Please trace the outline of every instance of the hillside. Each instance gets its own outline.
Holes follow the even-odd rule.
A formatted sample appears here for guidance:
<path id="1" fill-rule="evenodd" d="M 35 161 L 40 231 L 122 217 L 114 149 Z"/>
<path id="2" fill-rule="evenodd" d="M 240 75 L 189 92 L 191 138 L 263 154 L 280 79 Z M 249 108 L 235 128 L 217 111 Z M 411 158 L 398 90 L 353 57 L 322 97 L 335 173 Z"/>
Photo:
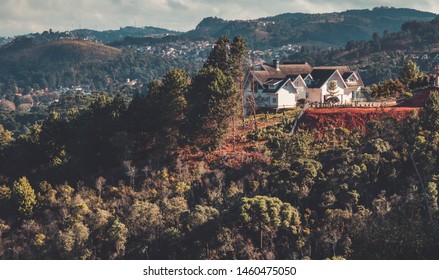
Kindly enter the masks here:
<path id="1" fill-rule="evenodd" d="M 315 14 L 295 13 L 288 13 L 275 16 L 251 20 L 233 20 L 229 21 L 218 18 L 209 17 L 202 20 L 195 29 L 186 33 L 190 38 L 207 37 L 215 38 L 224 35 L 228 35 L 232 37 L 238 35 L 242 35 L 250 45 L 256 48 L 265 48 L 276 47 L 288 44 L 300 44 L 320 46 L 341 46 L 352 40 L 365 40 L 370 38 L 374 32 L 382 33 L 386 30 L 389 32 L 399 31 L 404 22 L 413 20 L 424 21 L 430 20 L 434 18 L 436 14 L 409 9 L 402 9 L 381 7 L 370 10 L 350 10 L 338 13 Z"/>
<path id="2" fill-rule="evenodd" d="M 20 37 L 0 48 L 0 90 L 8 99 L 12 100 L 17 88 L 22 89 L 30 85 L 33 89 L 44 88 L 56 89 L 60 87 L 86 86 L 92 90 L 113 92 L 124 85 L 126 79 L 137 80 L 142 83 L 146 83 L 155 78 L 159 78 L 172 68 L 184 68 L 187 62 L 179 58 L 170 58 L 148 53 L 137 53 L 128 49 L 124 50 L 90 41 L 76 39 L 44 40 L 38 37 L 34 38 Z M 193 65 L 187 65 L 188 71 L 194 71 Z"/>
<path id="3" fill-rule="evenodd" d="M 41 44 L 35 44 L 32 40 L 22 39 L 24 40 L 7 45 L 0 49 L 0 64 L 2 67 L 4 63 L 14 63 L 16 67 L 21 68 L 28 67 L 31 69 L 38 66 L 39 68 L 51 65 L 61 65 L 66 62 L 70 62 L 83 63 L 87 61 L 112 59 L 121 53 L 121 50 L 104 45 L 88 41 L 78 40 L 63 40 L 51 41 Z"/>
<path id="4" fill-rule="evenodd" d="M 368 85 L 382 81 L 386 79 L 393 79 L 397 78 L 402 67 L 407 60 L 410 59 L 417 63 L 421 70 L 427 73 L 432 73 L 435 67 L 439 62 L 439 16 L 429 21 L 420 21 L 418 20 L 405 22 L 398 32 L 383 32 L 383 34 L 376 33 L 367 40 L 361 40 L 349 41 L 344 48 L 340 48 L 333 50 L 325 50 L 308 47 L 304 47 L 301 52 L 290 55 L 288 61 L 306 61 L 312 64 L 319 65 L 350 65 L 352 68 L 360 70 L 364 82 Z"/>
<path id="5" fill-rule="evenodd" d="M 81 29 L 73 30 L 72 33 L 77 35 L 81 37 L 85 37 L 105 43 L 109 43 L 115 41 L 121 40 L 127 37 L 136 37 L 157 36 L 161 35 L 170 34 L 176 35 L 182 32 L 173 31 L 161 28 L 148 26 L 142 27 L 138 27 L 128 26 L 118 29 L 120 30 L 111 30 L 99 31 L 87 29 Z"/>
<path id="6" fill-rule="evenodd" d="M 137 94 L 129 101 L 124 94 L 62 94 L 51 108 L 47 119 L 16 134 L 0 124 L 0 259 L 34 259 L 101 260 L 112 259 L 235 260 L 350 259 L 354 260 L 439 259 L 439 207 L 438 203 L 439 159 L 439 92 L 432 92 L 417 115 L 412 108 L 310 108 L 300 121 L 305 124 L 290 135 L 291 128 L 299 109 L 277 114 L 266 113 L 240 119 L 240 93 L 235 87 L 236 76 L 243 72 L 245 50 L 234 52 L 242 42 L 236 42 L 229 47 L 224 40 L 219 40 L 202 69 L 194 77 L 179 69 L 172 70 L 158 82 L 150 83 L 148 95 Z M 101 76 L 110 69 L 114 76 L 124 77 L 136 64 L 140 71 L 155 65 L 132 52 L 122 52 L 115 60 L 98 66 L 77 67 L 70 61 L 65 62 L 72 71 L 64 73 L 52 72 L 57 82 L 80 75 L 87 77 Z M 41 42 L 16 42 L 15 48 L 35 56 L 41 54 Z M 21 96 L 33 104 L 33 94 Z M 12 116 L 6 111 L 3 118 L 8 122 Z M 167 64 L 160 56 L 156 65 Z"/>
<path id="7" fill-rule="evenodd" d="M 118 49 L 93 42 L 78 40 L 59 40 L 40 43 L 28 38 L 19 38 L 0 48 L 0 82 L 16 81 L 22 87 L 28 85 L 39 84 L 40 87 L 53 87 L 61 85 L 69 86 L 74 85 L 83 80 L 91 80 L 96 73 L 92 74 L 87 68 L 110 62 L 121 56 L 122 51 Z"/>
<path id="8" fill-rule="evenodd" d="M 318 135 L 322 135 L 327 128 L 332 127 L 336 127 L 348 129 L 350 131 L 358 130 L 363 133 L 366 133 L 367 123 L 374 120 L 376 121 L 384 119 L 393 118 L 399 121 L 401 121 L 409 116 L 413 110 L 419 110 L 419 108 L 411 107 L 395 107 L 393 108 L 338 108 L 316 109 L 308 109 L 300 120 L 299 127 L 312 131 Z"/>

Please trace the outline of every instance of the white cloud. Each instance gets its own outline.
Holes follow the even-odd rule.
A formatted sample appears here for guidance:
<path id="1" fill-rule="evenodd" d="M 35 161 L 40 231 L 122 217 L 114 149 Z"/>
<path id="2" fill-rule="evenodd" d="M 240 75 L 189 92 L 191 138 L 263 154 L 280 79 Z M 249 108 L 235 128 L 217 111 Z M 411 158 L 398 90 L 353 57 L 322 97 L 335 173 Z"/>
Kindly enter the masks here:
<path id="1" fill-rule="evenodd" d="M 381 5 L 414 8 L 421 10 L 435 12 L 439 11 L 439 4 L 437 0 L 421 0 L 415 1 L 397 0 L 336 0 L 329 1 L 319 0 L 278 0 L 274 1 L 246 0 L 141 0 L 6 0 L 0 0 L 0 36 L 7 36 L 32 32 L 39 32 L 51 28 L 55 30 L 69 30 L 75 28 L 112 29 L 135 24 L 142 26 L 148 25 L 162 27 L 176 30 L 185 31 L 195 28 L 201 19 L 208 16 L 216 16 L 227 19 L 251 19 L 275 15 L 280 13 L 293 12 L 323 13 L 358 8 L 370 8 Z"/>

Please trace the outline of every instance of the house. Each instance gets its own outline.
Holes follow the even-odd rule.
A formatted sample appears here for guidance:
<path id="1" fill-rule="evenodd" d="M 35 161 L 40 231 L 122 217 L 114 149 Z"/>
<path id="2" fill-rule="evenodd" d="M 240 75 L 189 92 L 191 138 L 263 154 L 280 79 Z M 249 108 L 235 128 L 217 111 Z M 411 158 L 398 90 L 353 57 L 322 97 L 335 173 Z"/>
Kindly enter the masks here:
<path id="1" fill-rule="evenodd" d="M 279 109 L 296 107 L 300 99 L 318 103 L 331 102 L 336 102 L 342 104 L 348 104 L 354 101 L 355 97 L 355 93 L 360 91 L 364 84 L 358 72 L 352 71 L 346 66 L 329 66 L 313 67 L 307 63 L 294 64 L 290 63 L 281 64 L 278 60 L 274 60 L 272 64 L 264 64 L 256 66 L 246 77 L 244 88 L 244 92 L 246 104 L 246 110 L 250 112 L 252 104 L 254 104 L 261 108 Z"/>

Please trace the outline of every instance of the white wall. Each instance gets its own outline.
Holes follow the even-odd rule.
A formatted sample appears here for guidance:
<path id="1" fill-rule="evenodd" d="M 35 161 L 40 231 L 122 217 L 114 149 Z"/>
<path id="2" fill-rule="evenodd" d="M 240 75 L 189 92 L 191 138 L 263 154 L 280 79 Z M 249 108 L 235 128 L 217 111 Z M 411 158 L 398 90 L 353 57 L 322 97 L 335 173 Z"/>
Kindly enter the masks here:
<path id="1" fill-rule="evenodd" d="M 333 96 L 337 96 L 339 99 L 341 104 L 345 104 L 346 103 L 345 90 L 344 92 L 345 85 L 341 77 L 335 73 L 334 73 L 326 83 L 321 87 L 323 95 L 325 96 L 330 95 L 327 90 L 329 82 L 333 80 L 336 80 L 337 82 L 338 92 Z"/>
<path id="2" fill-rule="evenodd" d="M 309 96 L 308 97 L 308 101 L 311 102 L 322 102 L 321 95 L 321 89 L 308 89 Z"/>
<path id="3" fill-rule="evenodd" d="M 295 89 L 288 84 L 285 85 L 285 86 L 281 88 L 278 92 L 277 101 L 278 101 L 277 108 L 292 108 L 296 107 L 296 95 Z"/>

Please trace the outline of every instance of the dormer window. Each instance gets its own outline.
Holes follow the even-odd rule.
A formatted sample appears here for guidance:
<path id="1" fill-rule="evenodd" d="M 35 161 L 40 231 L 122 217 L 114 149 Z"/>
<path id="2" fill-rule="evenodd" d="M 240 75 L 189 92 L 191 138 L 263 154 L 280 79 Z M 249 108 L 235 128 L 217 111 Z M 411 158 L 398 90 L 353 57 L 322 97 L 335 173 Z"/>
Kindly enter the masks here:
<path id="1" fill-rule="evenodd" d="M 274 89 L 272 90 L 276 89 L 276 85 L 272 84 L 269 84 L 268 87 L 270 89 Z"/>

